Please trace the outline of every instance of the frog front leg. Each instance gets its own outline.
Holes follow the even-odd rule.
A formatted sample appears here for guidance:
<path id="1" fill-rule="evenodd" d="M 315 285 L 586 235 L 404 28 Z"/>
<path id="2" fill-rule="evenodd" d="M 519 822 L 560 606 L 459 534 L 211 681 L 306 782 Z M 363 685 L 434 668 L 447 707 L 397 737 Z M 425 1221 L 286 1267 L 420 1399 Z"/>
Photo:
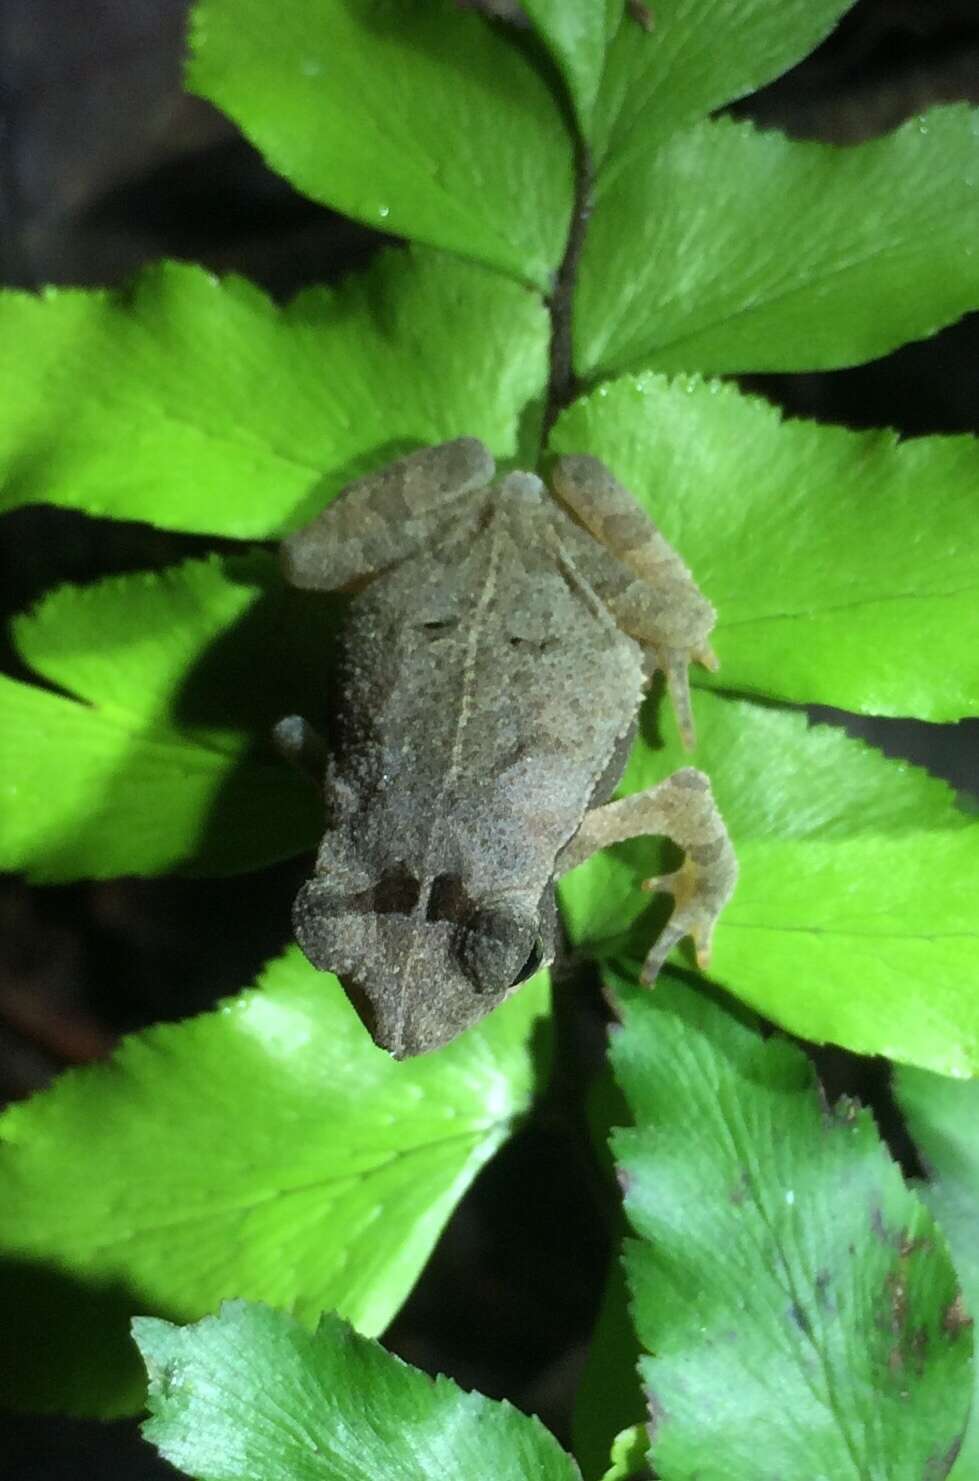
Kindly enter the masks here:
<path id="1" fill-rule="evenodd" d="M 698 964 L 703 969 L 709 964 L 712 935 L 718 917 L 732 894 L 737 878 L 737 865 L 731 841 L 715 803 L 705 774 L 693 768 L 684 768 L 653 787 L 593 809 L 585 817 L 580 828 L 557 861 L 559 873 L 574 868 L 599 849 L 641 835 L 665 836 L 685 850 L 685 858 L 676 872 L 641 882 L 643 890 L 663 890 L 674 896 L 674 908 L 664 928 L 646 958 L 640 980 L 652 983 L 671 949 L 687 935 L 693 938 Z"/>
<path id="2" fill-rule="evenodd" d="M 272 728 L 272 742 L 280 755 L 303 774 L 321 792 L 328 757 L 328 747 L 325 739 L 303 716 L 289 715 L 279 720 Z"/>
<path id="3" fill-rule="evenodd" d="M 636 580 L 615 583 L 609 590 L 597 589 L 618 625 L 644 647 L 652 669 L 664 672 L 684 747 L 693 748 L 694 728 L 689 689 L 688 666 L 693 660 L 712 670 L 718 666 L 708 640 L 717 614 L 702 594 L 684 563 L 630 494 L 599 459 L 586 455 L 560 456 L 553 469 L 552 484 L 556 496 L 596 540 L 609 551 Z"/>
<path id="4" fill-rule="evenodd" d="M 467 436 L 415 452 L 345 487 L 317 517 L 281 542 L 281 564 L 287 580 L 296 587 L 320 590 L 342 590 L 396 564 L 422 546 L 455 507 L 462 511 L 466 497 L 488 486 L 495 472 L 494 458 L 482 442 Z"/>

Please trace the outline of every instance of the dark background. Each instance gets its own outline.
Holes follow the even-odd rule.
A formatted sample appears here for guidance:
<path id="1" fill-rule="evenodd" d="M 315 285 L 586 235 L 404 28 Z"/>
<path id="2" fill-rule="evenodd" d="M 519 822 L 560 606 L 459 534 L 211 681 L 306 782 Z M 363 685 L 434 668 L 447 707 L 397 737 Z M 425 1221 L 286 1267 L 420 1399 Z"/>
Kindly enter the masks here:
<path id="1" fill-rule="evenodd" d="M 0 0 L 0 281 L 15 286 L 116 284 L 149 260 L 169 255 L 247 274 L 280 298 L 363 265 L 383 238 L 295 195 L 211 106 L 181 93 L 184 0 Z M 577 1085 L 600 1063 L 603 1025 L 596 995 L 566 987 L 559 995 L 562 1045 L 556 1082 L 532 1123 L 501 1154 L 464 1201 L 387 1342 L 411 1361 L 539 1412 L 567 1440 L 568 1413 L 609 1256 L 608 1212 L 589 1162 Z M 304 859 L 235 880 L 129 879 L 37 889 L 0 877 L 0 1100 L 26 1097 L 66 1067 L 104 1055 L 130 1029 L 199 1011 L 251 981 L 261 964 L 285 944 L 290 900 L 307 866 Z M 736 111 L 799 136 L 850 143 L 880 133 L 934 103 L 964 99 L 979 103 L 979 18 L 974 0 L 861 0 L 827 44 L 797 69 Z M 979 430 L 979 316 L 971 316 L 936 337 L 856 370 L 816 375 L 753 377 L 749 383 L 796 413 L 855 426 L 892 425 L 909 434 Z M 5 615 L 31 604 L 54 584 L 169 563 L 207 542 L 38 506 L 0 518 L 0 599 Z M 9 1481 L 172 1476 L 130 1424 L 0 1418 L 0 1467 Z M 909 756 L 960 786 L 979 791 L 979 727 L 860 720 L 848 722 L 890 752 Z M 915 1171 L 879 1067 L 832 1052 L 819 1058 L 830 1089 L 855 1089 L 872 1103 L 894 1148 Z M 23 678 L 9 649 L 0 639 L 0 664 Z"/>

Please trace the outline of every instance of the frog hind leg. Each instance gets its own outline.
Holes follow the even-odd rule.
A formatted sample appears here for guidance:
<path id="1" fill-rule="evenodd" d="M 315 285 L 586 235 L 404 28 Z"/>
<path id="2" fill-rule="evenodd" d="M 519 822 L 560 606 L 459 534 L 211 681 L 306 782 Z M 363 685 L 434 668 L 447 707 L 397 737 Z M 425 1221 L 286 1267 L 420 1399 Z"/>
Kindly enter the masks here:
<path id="1" fill-rule="evenodd" d="M 641 835 L 665 836 L 685 850 L 684 861 L 673 874 L 642 881 L 642 889 L 673 894 L 674 908 L 661 934 L 646 957 L 640 980 L 651 985 L 671 949 L 686 936 L 693 938 L 698 965 L 705 969 L 709 963 L 714 927 L 736 884 L 737 866 L 731 841 L 715 802 L 706 776 L 694 768 L 684 768 L 655 786 L 593 809 L 586 815 L 580 829 L 558 860 L 558 871 L 574 868 L 598 849 Z"/>
<path id="2" fill-rule="evenodd" d="M 329 505 L 308 524 L 285 538 L 281 547 L 281 563 L 286 579 L 296 587 L 319 590 L 343 590 L 403 559 L 427 542 L 458 502 L 491 483 L 496 468 L 492 454 L 478 438 L 465 437 L 417 451 L 345 487 Z"/>
<path id="3" fill-rule="evenodd" d="M 688 665 L 695 660 L 713 671 L 718 665 L 708 640 L 717 614 L 700 591 L 684 563 L 630 494 L 599 459 L 582 454 L 559 457 L 552 472 L 552 487 L 557 498 L 596 541 L 606 548 L 633 577 L 607 591 L 597 588 L 619 627 L 642 644 L 650 672 L 663 671 L 683 742 L 688 750 L 694 745 L 694 728 L 689 689 Z"/>

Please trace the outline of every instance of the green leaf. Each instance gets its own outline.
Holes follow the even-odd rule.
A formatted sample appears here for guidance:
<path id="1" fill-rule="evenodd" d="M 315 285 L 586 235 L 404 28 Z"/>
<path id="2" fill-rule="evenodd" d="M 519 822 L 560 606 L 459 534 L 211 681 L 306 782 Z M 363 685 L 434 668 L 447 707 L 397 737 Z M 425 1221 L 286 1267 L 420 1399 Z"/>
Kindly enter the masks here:
<path id="1" fill-rule="evenodd" d="M 779 1477 L 869 1478 L 908 1481 L 944 1474 L 964 1425 L 971 1391 L 971 1331 L 948 1318 L 958 1302 L 955 1275 L 942 1237 L 881 1144 L 870 1114 L 845 1101 L 830 1110 L 820 1098 L 810 1063 L 797 1048 L 777 1037 L 766 1040 L 709 998 L 670 978 L 652 994 L 620 984 L 624 1026 L 613 1038 L 612 1064 L 637 1122 L 612 1142 L 626 1190 L 625 1211 L 638 1239 L 625 1249 L 636 1327 L 648 1355 L 641 1364 L 650 1404 L 652 1461 L 669 1481 L 767 1481 Z"/>
<path id="2" fill-rule="evenodd" d="M 629 1112 L 607 1064 L 590 1086 L 587 1099 L 589 1139 L 605 1181 L 608 1198 L 607 1218 L 613 1253 L 608 1266 L 601 1302 L 575 1395 L 572 1428 L 572 1449 L 586 1481 L 615 1481 L 631 1472 L 615 1470 L 615 1465 L 631 1463 L 635 1451 L 628 1437 L 646 1412 L 638 1374 L 639 1347 L 628 1308 L 628 1293 L 618 1247 L 625 1229 L 619 1188 L 608 1144 L 612 1128 L 629 1123 Z M 606 1477 L 611 1453 L 613 1469 Z"/>
<path id="3" fill-rule="evenodd" d="M 174 732 L 138 733 L 127 720 L 0 676 L 0 762 L 4 775 L 0 855 L 4 868 L 24 870 L 31 881 L 45 883 L 128 874 L 150 875 L 181 867 L 203 874 L 235 872 L 286 857 L 315 841 L 315 820 L 298 779 L 281 775 L 283 764 L 242 761 Z"/>
<path id="4" fill-rule="evenodd" d="M 574 1481 L 578 1470 L 541 1423 L 508 1405 L 462 1390 L 446 1377 L 431 1378 L 356 1333 L 334 1316 L 325 1316 L 311 1333 L 285 1314 L 235 1301 L 192 1327 L 182 1329 L 152 1318 L 137 1318 L 133 1332 L 150 1372 L 150 1417 L 142 1431 L 170 1463 L 202 1481 L 240 1481 L 245 1476 L 268 1481 L 444 1481 L 444 1477 L 492 1477 L 504 1481 Z"/>
<path id="5" fill-rule="evenodd" d="M 718 5 L 717 0 L 675 0 L 669 4 L 650 3 L 651 30 L 645 31 L 626 8 L 617 34 L 610 46 L 594 118 L 591 143 L 598 170 L 597 192 L 599 200 L 619 172 L 637 160 L 650 157 L 654 149 L 679 128 L 763 86 L 807 55 L 851 7 L 855 0 L 746 0 Z"/>
<path id="6" fill-rule="evenodd" d="M 551 440 L 557 451 L 594 453 L 609 464 L 677 548 L 719 613 L 715 644 L 724 688 L 872 713 L 947 720 L 975 713 L 979 704 L 979 651 L 974 637 L 979 578 L 979 544 L 974 537 L 976 484 L 979 480 L 979 443 L 967 437 L 931 437 L 902 442 L 886 430 L 858 433 L 801 421 L 784 421 L 771 405 L 719 382 L 650 374 L 624 378 L 573 404 L 560 418 Z"/>
<path id="7" fill-rule="evenodd" d="M 644 367 L 722 372 L 828 369 L 872 359 L 911 339 L 927 336 L 979 304 L 979 111 L 961 106 L 936 109 L 886 137 L 848 148 L 794 141 L 727 118 L 699 122 L 619 174 L 591 219 L 582 258 L 575 314 L 576 366 L 582 378 Z"/>
<path id="8" fill-rule="evenodd" d="M 629 1298 L 622 1264 L 617 1254 L 611 1262 L 600 1307 L 575 1397 L 572 1447 L 586 1481 L 616 1481 L 634 1474 L 629 1467 L 645 1454 L 645 1433 L 638 1428 L 645 1409 L 637 1368 L 639 1349 L 628 1307 Z"/>
<path id="9" fill-rule="evenodd" d="M 128 1316 L 141 1309 L 194 1320 L 233 1295 L 287 1307 L 310 1326 L 323 1310 L 336 1309 L 364 1332 L 376 1333 L 387 1324 L 411 1288 L 448 1216 L 478 1172 L 526 1110 L 536 1082 L 532 1043 L 547 1005 L 544 976 L 443 1051 L 399 1064 L 373 1044 L 334 977 L 317 973 L 294 948 L 267 969 L 258 988 L 181 1025 L 162 1025 L 127 1039 L 108 1063 L 66 1073 L 50 1090 L 8 1110 L 0 1122 L 0 1247 L 6 1258 L 0 1394 L 7 1403 L 106 1415 L 133 1409 L 141 1397 L 138 1368 L 126 1338 Z"/>
<path id="10" fill-rule="evenodd" d="M 703 693 L 694 702 L 699 744 L 693 760 L 706 771 L 734 843 L 739 866 L 738 885 L 717 926 L 710 974 L 739 998 L 796 1035 L 959 1075 L 979 1073 L 979 940 L 975 904 L 979 894 L 979 821 L 956 807 L 952 791 L 920 769 L 892 761 L 830 726 L 807 727 L 805 716 Z M 640 840 L 597 855 L 563 880 L 560 893 L 571 938 L 607 954 L 624 950 L 620 937 L 635 926 L 628 954 L 644 953 L 669 904 L 662 896 L 650 912 L 638 881 L 663 870 L 662 847 Z M 653 784 L 692 758 L 682 750 L 670 721 L 670 740 L 662 751 L 641 743 L 634 750 L 620 790 L 625 794 Z"/>
<path id="11" fill-rule="evenodd" d="M 192 15 L 189 86 L 229 114 L 276 169 L 307 195 L 372 226 L 469 257 L 545 289 L 561 257 L 571 208 L 571 141 L 555 97 L 529 59 L 504 31 L 444 0 L 279 0 L 273 15 L 261 0 L 201 0 Z"/>
<path id="12" fill-rule="evenodd" d="M 979 1244 L 976 1237 L 979 1221 L 979 1080 L 957 1081 L 903 1065 L 896 1070 L 893 1084 L 897 1101 L 905 1116 L 909 1131 L 928 1170 L 930 1181 L 919 1189 L 948 1239 L 970 1316 L 961 1308 L 948 1314 L 951 1325 L 971 1324 L 975 1313 L 979 1311 Z M 979 1476 L 979 1368 L 975 1368 L 972 1410 L 964 1441 L 951 1472 L 952 1481 L 976 1481 Z"/>
<path id="13" fill-rule="evenodd" d="M 198 268 L 170 263 L 147 269 L 129 289 L 110 292 L 52 289 L 39 296 L 16 292 L 0 293 L 0 509 L 44 501 L 172 528 L 249 538 L 274 536 L 312 516 L 345 482 L 412 449 L 464 434 L 478 435 L 503 457 L 515 453 L 524 408 L 543 394 L 549 326 L 538 296 L 488 271 L 433 252 L 389 250 L 335 289 L 308 289 L 282 310 L 244 279 L 218 279 Z"/>
<path id="14" fill-rule="evenodd" d="M 24 661 L 66 695 L 0 678 L 0 764 L 5 804 L 0 812 L 0 867 L 23 870 L 38 881 L 160 872 L 177 867 L 204 874 L 250 869 L 314 846 L 322 810 L 308 782 L 272 754 L 268 736 L 276 719 L 303 707 L 324 667 L 334 608 L 327 602 L 289 590 L 279 576 L 272 556 L 256 552 L 248 557 L 190 562 L 172 570 L 113 578 L 87 588 L 63 587 L 14 624 L 15 645 Z"/>
<path id="15" fill-rule="evenodd" d="M 523 8 L 549 49 L 564 79 L 575 110 L 578 125 L 584 137 L 589 137 L 592 117 L 605 63 L 607 44 L 617 31 L 623 15 L 623 0 L 552 0 L 524 0 Z"/>
<path id="16" fill-rule="evenodd" d="M 602 1481 L 631 1481 L 631 1478 L 646 1478 L 650 1475 L 648 1463 L 649 1441 L 645 1427 L 637 1424 L 622 1431 L 615 1437 L 610 1454 L 611 1464 L 602 1477 Z"/>

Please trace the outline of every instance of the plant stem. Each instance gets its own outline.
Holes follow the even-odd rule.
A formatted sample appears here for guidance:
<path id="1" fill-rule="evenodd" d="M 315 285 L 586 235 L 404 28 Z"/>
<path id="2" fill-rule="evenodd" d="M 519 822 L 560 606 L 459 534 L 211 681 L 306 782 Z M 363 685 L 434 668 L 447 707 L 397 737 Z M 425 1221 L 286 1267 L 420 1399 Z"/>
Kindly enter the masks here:
<path id="1" fill-rule="evenodd" d="M 548 303 L 551 325 L 548 390 L 542 425 L 542 441 L 546 439 L 559 413 L 576 396 L 577 384 L 573 363 L 572 328 L 574 293 L 577 273 L 591 209 L 592 164 L 587 146 L 579 136 L 576 146 L 574 181 L 574 199 L 565 250 Z"/>

